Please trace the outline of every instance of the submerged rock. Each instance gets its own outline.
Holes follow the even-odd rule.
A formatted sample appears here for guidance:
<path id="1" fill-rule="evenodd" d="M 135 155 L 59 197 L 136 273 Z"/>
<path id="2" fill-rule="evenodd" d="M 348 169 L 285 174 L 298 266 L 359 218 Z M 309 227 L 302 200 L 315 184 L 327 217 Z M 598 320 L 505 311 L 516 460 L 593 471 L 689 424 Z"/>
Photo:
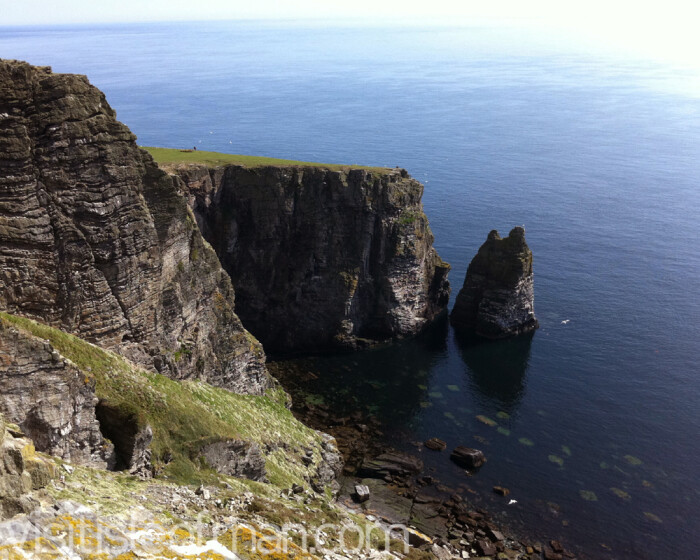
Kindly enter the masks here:
<path id="1" fill-rule="evenodd" d="M 450 459 L 458 465 L 467 469 L 476 469 L 482 466 L 487 461 L 482 451 L 476 449 L 460 446 L 453 450 Z"/>
<path id="2" fill-rule="evenodd" d="M 375 458 L 364 462 L 358 471 L 358 476 L 377 479 L 400 478 L 420 473 L 423 468 L 423 462 L 414 457 L 396 452 L 388 452 L 382 454 Z"/>
<path id="3" fill-rule="evenodd" d="M 432 450 L 437 451 L 441 451 L 445 450 L 447 446 L 446 442 L 438 438 L 432 438 L 424 442 L 425 447 Z"/>
<path id="4" fill-rule="evenodd" d="M 501 238 L 496 229 L 490 232 L 487 239 L 469 265 L 463 286 L 458 295 L 450 317 L 452 324 L 456 327 L 461 327 L 472 330 L 477 335 L 489 338 L 503 338 L 531 331 L 539 327 L 534 311 L 533 256 L 525 240 L 525 230 L 521 227 L 514 227 L 507 238 Z"/>

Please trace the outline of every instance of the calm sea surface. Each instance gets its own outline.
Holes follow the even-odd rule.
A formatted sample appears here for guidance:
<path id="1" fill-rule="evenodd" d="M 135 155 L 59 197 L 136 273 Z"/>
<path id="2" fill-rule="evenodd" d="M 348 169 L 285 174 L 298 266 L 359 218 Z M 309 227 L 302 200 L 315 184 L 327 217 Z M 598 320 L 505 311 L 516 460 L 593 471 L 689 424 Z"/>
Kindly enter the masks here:
<path id="1" fill-rule="evenodd" d="M 564 38 L 509 29 L 467 28 L 371 27 L 218 23 L 59 28 L 0 28 L 0 57 L 22 59 L 63 72 L 87 74 L 145 146 L 185 147 L 304 160 L 404 167 L 426 186 L 424 201 L 441 256 L 452 264 L 453 296 L 461 285 L 469 261 L 492 228 L 506 234 L 512 226 L 524 224 L 535 259 L 536 310 L 542 327 L 533 336 L 495 344 L 465 340 L 443 324 L 417 341 L 348 356 L 309 359 L 305 363 L 321 376 L 311 391 L 339 407 L 365 407 L 384 419 L 391 443 L 410 450 L 413 441 L 434 437 L 483 448 L 490 460 L 476 476 L 468 479 L 441 454 L 423 454 L 427 465 L 448 483 L 467 482 L 481 500 L 513 525 L 559 537 L 596 557 L 631 559 L 697 558 L 700 547 L 700 132 L 700 81 L 698 73 L 575 47 Z M 509 486 L 517 503 L 511 506 L 489 495 L 492 484 Z M 490 417 L 498 426 L 482 424 L 476 415 Z"/>

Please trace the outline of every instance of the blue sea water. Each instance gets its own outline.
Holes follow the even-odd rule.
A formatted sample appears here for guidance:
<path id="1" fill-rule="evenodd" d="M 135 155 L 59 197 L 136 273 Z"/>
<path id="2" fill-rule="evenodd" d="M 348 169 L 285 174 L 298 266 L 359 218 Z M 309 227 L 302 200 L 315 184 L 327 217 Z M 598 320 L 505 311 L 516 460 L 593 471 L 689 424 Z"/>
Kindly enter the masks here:
<path id="1" fill-rule="evenodd" d="M 452 264 L 453 296 L 461 285 L 469 261 L 492 228 L 504 234 L 514 225 L 524 225 L 534 256 L 536 311 L 542 327 L 532 337 L 493 343 L 468 341 L 443 324 L 417 341 L 348 356 L 317 358 L 306 362 L 321 375 L 315 390 L 336 406 L 366 406 L 384 420 L 393 443 L 409 450 L 413 441 L 439 436 L 451 445 L 480 445 L 490 460 L 477 475 L 468 479 L 441 454 L 422 454 L 427 466 L 451 484 L 465 483 L 483 503 L 512 525 L 561 539 L 594 558 L 647 559 L 694 559 L 700 549 L 700 302 L 700 90 L 697 72 L 576 46 L 565 37 L 513 28 L 325 25 L 220 22 L 86 27 L 0 28 L 0 57 L 21 59 L 62 72 L 87 74 L 145 146 L 183 147 L 302 160 L 404 167 L 426 185 L 424 202 L 441 256 Z M 489 494 L 494 483 L 507 486 L 518 503 L 511 506 Z M 492 418 L 499 426 L 485 426 L 476 415 Z"/>

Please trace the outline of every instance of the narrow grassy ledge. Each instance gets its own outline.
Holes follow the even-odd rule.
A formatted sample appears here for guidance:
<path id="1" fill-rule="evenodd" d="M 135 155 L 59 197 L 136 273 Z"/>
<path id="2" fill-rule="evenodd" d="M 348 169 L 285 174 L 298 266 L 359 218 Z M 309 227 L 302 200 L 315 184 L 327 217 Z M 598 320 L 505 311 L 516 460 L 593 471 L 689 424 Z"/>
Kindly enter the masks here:
<path id="1" fill-rule="evenodd" d="M 126 415 L 135 417 L 140 425 L 150 424 L 154 433 L 152 448 L 156 468 L 162 467 L 162 474 L 175 481 L 187 484 L 214 482 L 220 477 L 199 460 L 198 451 L 204 444 L 227 439 L 242 439 L 259 443 L 263 446 L 285 443 L 288 449 L 267 454 L 267 469 L 270 482 L 278 488 L 288 488 L 294 483 L 304 485 L 310 470 L 302 464 L 301 455 L 311 448 L 317 461 L 320 457 L 320 435 L 296 420 L 286 406 L 286 394 L 280 389 L 269 391 L 266 396 L 239 395 L 223 389 L 213 387 L 201 381 L 176 381 L 162 375 L 143 370 L 119 356 L 57 329 L 30 320 L 1 312 L 0 319 L 32 335 L 49 341 L 57 351 L 70 360 L 89 378 L 95 378 L 97 396 Z M 167 456 L 173 457 L 166 465 L 163 458 Z"/>
<path id="2" fill-rule="evenodd" d="M 229 154 L 213 152 L 151 147 L 141 147 L 150 153 L 150 154 L 159 165 L 167 166 L 181 164 L 199 164 L 214 167 L 229 165 L 237 165 L 250 168 L 265 167 L 313 167 L 338 171 L 353 169 L 363 169 L 382 174 L 392 172 L 391 168 L 354 165 L 315 163 L 255 156 Z"/>

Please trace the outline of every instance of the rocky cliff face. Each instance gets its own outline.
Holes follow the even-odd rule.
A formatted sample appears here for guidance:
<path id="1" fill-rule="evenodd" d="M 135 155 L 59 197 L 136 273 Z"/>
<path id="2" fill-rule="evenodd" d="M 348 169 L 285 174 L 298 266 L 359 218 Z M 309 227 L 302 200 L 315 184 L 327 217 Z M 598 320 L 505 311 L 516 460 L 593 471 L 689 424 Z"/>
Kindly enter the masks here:
<path id="1" fill-rule="evenodd" d="M 17 424 L 34 442 L 37 449 L 78 464 L 89 464 L 102 468 L 114 465 L 114 447 L 104 440 L 94 411 L 98 400 L 95 394 L 95 381 L 58 353 L 49 342 L 33 336 L 13 326 L 0 317 L 0 411 L 8 420 Z"/>
<path id="2" fill-rule="evenodd" d="M 302 166 L 249 168 L 233 165 L 211 169 L 201 165 L 187 165 L 168 169 L 179 176 L 205 238 L 212 244 L 237 289 L 237 311 L 247 328 L 261 340 L 268 352 L 282 353 L 315 351 L 360 345 L 415 334 L 444 310 L 449 297 L 448 265 L 441 260 L 432 245 L 433 237 L 421 205 L 423 187 L 403 170 L 333 169 Z"/>
<path id="3" fill-rule="evenodd" d="M 170 177 L 158 169 L 148 154 L 138 148 L 133 134 L 119 122 L 102 94 L 82 76 L 53 74 L 48 68 L 37 68 L 21 62 L 0 60 L 0 309 L 27 316 L 76 334 L 87 340 L 118 351 L 141 364 L 177 378 L 200 378 L 238 392 L 260 393 L 270 386 L 261 345 L 244 329 L 234 311 L 234 291 L 212 248 L 203 240 L 184 199 L 177 192 Z"/>
<path id="4" fill-rule="evenodd" d="M 452 324 L 457 327 L 464 327 L 474 331 L 478 335 L 490 338 L 502 338 L 534 330 L 539 326 L 534 314 L 534 286 L 533 281 L 532 254 L 525 240 L 525 230 L 521 227 L 515 227 L 506 238 L 501 238 L 496 229 L 490 232 L 487 239 L 469 265 L 464 284 L 457 297 L 455 305 L 450 317 Z"/>

